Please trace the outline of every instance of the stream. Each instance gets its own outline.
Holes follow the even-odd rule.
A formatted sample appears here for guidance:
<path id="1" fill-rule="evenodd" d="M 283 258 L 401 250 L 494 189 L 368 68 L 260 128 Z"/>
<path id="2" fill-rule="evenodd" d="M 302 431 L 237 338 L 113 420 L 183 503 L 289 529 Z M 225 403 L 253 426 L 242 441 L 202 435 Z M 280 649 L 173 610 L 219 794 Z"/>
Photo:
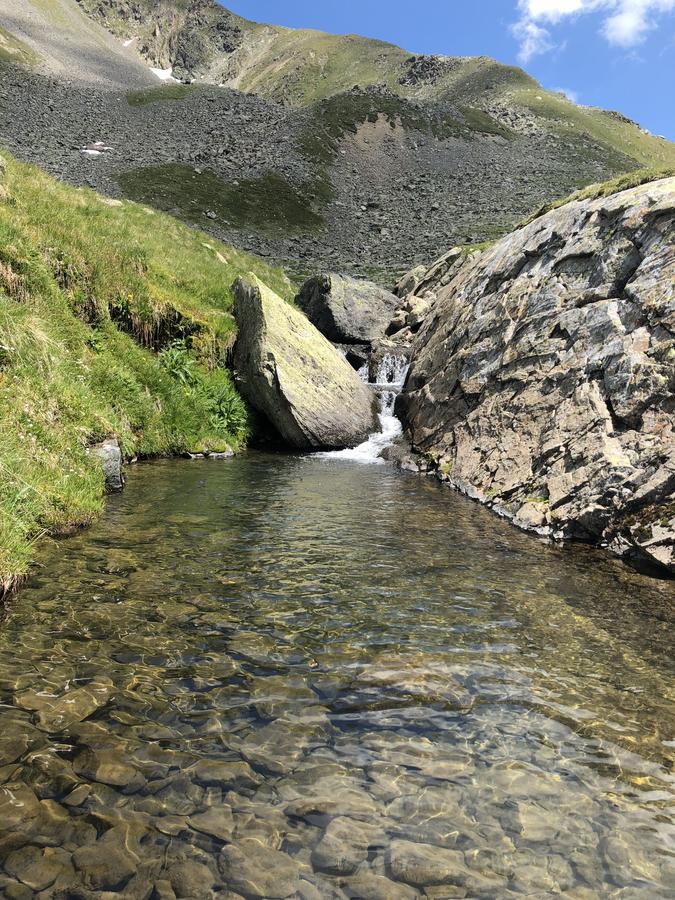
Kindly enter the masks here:
<path id="1" fill-rule="evenodd" d="M 448 898 L 674 898 L 675 892 L 673 637 L 674 584 L 641 576 L 600 552 L 577 546 L 555 546 L 525 534 L 437 482 L 339 455 L 286 456 L 252 452 L 225 462 L 173 460 L 130 468 L 125 493 L 110 498 L 104 518 L 87 531 L 42 547 L 39 568 L 7 609 L 0 631 L 0 895 L 10 897 L 149 897 Z"/>

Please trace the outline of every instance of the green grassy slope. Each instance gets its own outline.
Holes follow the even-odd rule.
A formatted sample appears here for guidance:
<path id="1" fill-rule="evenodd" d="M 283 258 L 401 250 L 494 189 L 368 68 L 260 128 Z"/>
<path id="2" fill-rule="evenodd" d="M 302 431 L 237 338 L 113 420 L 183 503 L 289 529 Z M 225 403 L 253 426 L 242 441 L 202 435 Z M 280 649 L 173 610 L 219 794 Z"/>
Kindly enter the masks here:
<path id="1" fill-rule="evenodd" d="M 102 509 L 103 479 L 99 463 L 88 452 L 87 446 L 114 433 L 127 457 L 238 446 L 247 439 L 248 415 L 222 364 L 234 334 L 229 286 L 237 275 L 252 270 L 286 298 L 294 292 L 283 273 L 156 212 L 131 203 L 105 200 L 92 192 L 65 187 L 34 168 L 8 159 L 6 175 L 0 181 L 0 512 L 0 591 L 26 573 L 35 536 L 88 523 Z"/>

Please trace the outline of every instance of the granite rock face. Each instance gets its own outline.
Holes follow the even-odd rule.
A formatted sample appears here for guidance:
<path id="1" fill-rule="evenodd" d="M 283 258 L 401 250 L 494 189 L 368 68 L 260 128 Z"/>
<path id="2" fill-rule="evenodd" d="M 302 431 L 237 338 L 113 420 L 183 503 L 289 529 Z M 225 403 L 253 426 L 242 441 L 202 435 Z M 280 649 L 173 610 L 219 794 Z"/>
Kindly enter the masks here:
<path id="1" fill-rule="evenodd" d="M 249 402 L 267 417 L 287 443 L 300 449 L 337 448 L 357 445 L 377 428 L 372 394 L 343 356 L 322 335 L 301 312 L 281 299 L 254 276 L 237 280 L 234 286 L 235 314 L 239 331 L 235 352 L 235 365 L 240 389 Z"/>
<path id="2" fill-rule="evenodd" d="M 296 302 L 319 331 L 332 341 L 348 344 L 370 343 L 382 336 L 399 302 L 394 294 L 371 282 L 334 274 L 323 274 L 312 277 L 303 284 Z"/>
<path id="3" fill-rule="evenodd" d="M 438 293 L 433 309 L 415 338 L 413 363 L 398 407 L 416 449 L 429 458 L 442 478 L 524 527 L 552 536 L 599 542 L 622 556 L 648 561 L 675 573 L 675 184 L 672 177 L 593 201 L 577 201 L 550 212 L 466 261 Z"/>

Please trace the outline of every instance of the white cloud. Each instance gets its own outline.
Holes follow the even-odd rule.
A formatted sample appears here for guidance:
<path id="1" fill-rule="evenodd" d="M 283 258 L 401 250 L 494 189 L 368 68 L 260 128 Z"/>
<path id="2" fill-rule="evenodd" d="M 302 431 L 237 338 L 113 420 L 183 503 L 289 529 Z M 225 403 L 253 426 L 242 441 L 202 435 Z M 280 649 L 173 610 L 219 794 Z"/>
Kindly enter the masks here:
<path id="1" fill-rule="evenodd" d="M 512 30 L 520 44 L 519 57 L 525 63 L 534 56 L 543 54 L 555 48 L 548 30 L 536 24 L 536 22 L 528 19 L 523 19 L 513 25 Z"/>
<path id="2" fill-rule="evenodd" d="M 511 29 L 520 43 L 519 59 L 527 63 L 532 57 L 549 51 L 556 45 L 551 28 L 568 18 L 599 11 L 605 14 L 601 32 L 611 44 L 622 47 L 633 47 L 644 40 L 648 32 L 656 26 L 660 16 L 675 9 L 675 0 L 517 0 L 521 18 Z"/>
<path id="3" fill-rule="evenodd" d="M 553 91 L 565 95 L 569 101 L 577 105 L 579 102 L 579 97 L 578 93 L 570 89 L 562 87 L 553 88 Z"/>

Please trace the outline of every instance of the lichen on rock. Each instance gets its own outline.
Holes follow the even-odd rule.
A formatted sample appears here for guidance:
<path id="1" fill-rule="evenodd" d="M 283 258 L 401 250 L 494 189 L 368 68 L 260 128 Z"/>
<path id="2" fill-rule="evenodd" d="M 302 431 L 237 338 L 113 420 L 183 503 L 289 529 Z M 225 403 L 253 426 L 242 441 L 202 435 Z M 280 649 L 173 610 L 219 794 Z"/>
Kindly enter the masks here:
<path id="1" fill-rule="evenodd" d="M 251 404 L 266 416 L 287 443 L 300 449 L 339 448 L 357 445 L 377 429 L 373 395 L 345 359 L 297 308 L 284 301 L 253 275 L 237 280 L 233 288 L 235 299 L 235 316 L 239 331 L 234 355 L 239 388 Z"/>
<path id="2" fill-rule="evenodd" d="M 675 493 L 675 179 L 669 178 L 596 200 L 572 202 L 532 222 L 461 265 L 447 285 L 439 290 L 433 309 L 415 339 L 413 363 L 399 407 L 416 449 L 434 454 L 443 479 L 513 519 L 519 526 L 561 538 L 573 538 L 603 544 L 626 558 L 645 560 L 675 573 L 675 531 L 673 515 L 664 515 Z"/>

